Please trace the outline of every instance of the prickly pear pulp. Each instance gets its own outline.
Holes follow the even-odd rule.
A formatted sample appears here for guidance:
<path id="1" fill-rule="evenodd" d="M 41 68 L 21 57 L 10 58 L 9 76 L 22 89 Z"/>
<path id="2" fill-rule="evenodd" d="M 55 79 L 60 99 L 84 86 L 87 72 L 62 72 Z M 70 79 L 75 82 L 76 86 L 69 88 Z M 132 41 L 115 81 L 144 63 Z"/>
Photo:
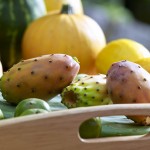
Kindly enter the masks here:
<path id="1" fill-rule="evenodd" d="M 128 39 L 118 39 L 113 41 L 112 41 L 105 46 L 99 53 L 97 56 L 96 60 L 96 64 L 97 70 L 101 73 L 106 74 L 112 63 L 123 60 L 128 60 L 134 62 L 138 60 L 143 58 L 150 57 L 150 53 L 148 49 L 147 49 L 141 44 L 135 41 Z"/>
<path id="2" fill-rule="evenodd" d="M 92 118 L 85 121 L 80 125 L 79 129 L 79 133 L 80 137 L 85 139 L 92 138 L 98 138 L 101 134 L 102 128 L 101 121 L 100 117 L 94 117 L 96 118 Z"/>

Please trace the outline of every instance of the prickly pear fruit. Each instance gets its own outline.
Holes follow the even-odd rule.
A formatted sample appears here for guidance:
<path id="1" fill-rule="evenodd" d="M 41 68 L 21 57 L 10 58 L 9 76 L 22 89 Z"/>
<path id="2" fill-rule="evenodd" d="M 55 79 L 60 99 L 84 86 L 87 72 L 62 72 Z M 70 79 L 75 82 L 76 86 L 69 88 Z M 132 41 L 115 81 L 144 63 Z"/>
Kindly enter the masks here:
<path id="1" fill-rule="evenodd" d="M 82 78 L 83 77 L 87 76 L 87 74 L 77 74 L 73 82 Z"/>
<path id="2" fill-rule="evenodd" d="M 112 102 L 110 98 L 108 97 L 106 87 L 106 75 L 100 74 L 98 75 L 88 75 L 81 78 L 75 81 L 71 84 L 65 88 L 64 89 L 61 94 L 62 99 L 62 103 L 68 107 L 69 108 L 80 107 L 85 106 L 89 106 L 100 105 L 109 104 Z"/>
<path id="3" fill-rule="evenodd" d="M 79 129 L 79 133 L 81 137 L 82 138 L 86 139 L 91 138 L 97 138 L 101 136 L 102 128 L 101 118 L 99 117 L 94 117 L 96 118 L 91 118 L 87 120 L 86 120 L 80 125 Z"/>
<path id="4" fill-rule="evenodd" d="M 24 111 L 24 112 L 19 115 L 19 116 L 23 116 L 36 114 L 43 113 L 48 113 L 49 111 L 43 109 L 37 108 L 31 108 L 33 109 L 28 109 Z"/>
<path id="5" fill-rule="evenodd" d="M 45 101 L 41 99 L 35 98 L 27 98 L 29 99 L 25 99 L 18 103 L 17 107 L 16 105 L 14 116 L 16 117 L 22 115 L 20 114 L 29 109 L 33 109 L 38 108 L 39 109 L 43 109 L 47 111 L 51 111 L 49 104 Z"/>
<path id="6" fill-rule="evenodd" d="M 143 58 L 136 61 L 137 62 L 134 62 L 138 64 L 150 73 L 150 57 L 146 57 L 148 58 Z"/>
<path id="7" fill-rule="evenodd" d="M 135 63 L 128 61 L 118 61 L 120 62 L 113 63 L 111 67 L 109 69 L 107 75 L 107 81 L 106 86 L 107 84 L 108 93 L 110 96 L 113 102 L 118 104 L 121 103 L 121 104 L 128 103 L 150 103 L 150 74 L 144 69 L 139 65 Z M 150 116 L 126 116 L 129 118 L 138 123 L 142 125 L 149 125 L 150 123 Z"/>
<path id="8" fill-rule="evenodd" d="M 78 61 L 77 63 L 77 59 L 65 54 L 51 54 L 49 55 L 43 55 L 43 56 L 30 59 L 24 60 L 13 66 L 9 71 L 5 72 L 1 79 L 0 83 L 0 87 L 2 94 L 2 95 L 8 102 L 12 103 L 17 104 L 22 100 L 28 98 L 40 98 L 38 99 L 48 100 L 60 93 L 61 93 L 62 89 L 69 85 L 73 80 L 74 79 L 78 72 L 80 67 Z"/>

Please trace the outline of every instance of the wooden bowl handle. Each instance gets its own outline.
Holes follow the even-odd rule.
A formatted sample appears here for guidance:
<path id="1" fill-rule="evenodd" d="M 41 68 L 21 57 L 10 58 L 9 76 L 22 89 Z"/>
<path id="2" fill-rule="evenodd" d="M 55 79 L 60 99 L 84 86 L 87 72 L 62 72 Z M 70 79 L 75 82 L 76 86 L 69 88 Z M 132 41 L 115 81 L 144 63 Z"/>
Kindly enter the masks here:
<path id="1" fill-rule="evenodd" d="M 3 121 L 0 121 L 0 131 L 1 135 L 0 137 L 1 149 L 6 150 L 18 149 L 25 150 L 29 149 L 36 150 L 46 150 L 50 149 L 55 150 L 59 150 L 63 149 L 68 150 L 89 150 L 93 149 L 110 150 L 120 149 L 125 150 L 135 150 L 140 149 L 149 150 L 150 144 L 150 135 L 135 136 L 121 137 L 114 137 L 93 139 L 87 140 L 79 138 L 78 130 L 81 123 L 87 119 L 94 117 L 101 116 L 105 116 L 128 115 L 150 115 L 150 104 L 112 104 L 114 105 L 97 106 L 82 108 L 78 108 L 53 112 L 46 114 L 40 114 L 28 116 L 20 117 L 13 119 L 7 119 Z"/>
<path id="2" fill-rule="evenodd" d="M 100 116 L 100 117 L 104 116 L 108 116 L 125 115 L 129 115 L 127 116 L 134 115 L 149 115 L 150 117 L 150 104 L 112 104 L 114 105 L 96 106 L 87 108 L 83 108 L 78 110 L 73 110 L 76 111 L 80 114 L 80 117 L 83 117 L 79 122 L 80 125 L 84 120 L 94 117 Z M 127 136 L 112 137 L 93 139 L 90 140 L 80 139 L 82 142 L 95 143 L 93 142 L 103 143 L 118 142 L 125 141 L 129 141 L 146 140 L 150 140 L 150 138 L 149 134 L 145 135 L 129 136 Z"/>

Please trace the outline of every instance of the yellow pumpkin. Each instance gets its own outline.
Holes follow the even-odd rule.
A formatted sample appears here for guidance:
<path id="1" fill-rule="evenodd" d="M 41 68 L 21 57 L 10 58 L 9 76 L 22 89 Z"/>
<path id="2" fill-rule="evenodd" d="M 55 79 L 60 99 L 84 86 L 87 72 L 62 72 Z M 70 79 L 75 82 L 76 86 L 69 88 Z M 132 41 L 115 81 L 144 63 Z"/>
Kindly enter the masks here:
<path id="1" fill-rule="evenodd" d="M 44 0 L 46 5 L 47 11 L 50 12 L 48 11 L 60 10 L 62 6 L 62 5 L 66 3 L 71 5 L 74 9 L 75 13 L 79 14 L 77 13 L 82 14 L 83 12 L 83 6 L 81 0 Z"/>
<path id="2" fill-rule="evenodd" d="M 96 67 L 95 62 L 97 55 L 106 44 L 105 36 L 102 29 L 100 27 L 93 19 L 87 16 L 79 14 L 73 14 L 72 12 L 72 8 L 68 5 L 63 5 L 61 12 L 62 13 L 48 14 L 38 19 L 31 23 L 30 25 L 25 32 L 24 36 L 23 37 L 22 47 L 23 53 L 23 58 L 26 59 L 39 56 L 41 55 L 53 53 L 62 53 L 77 57 L 80 63 L 80 73 L 87 73 L 89 74 L 96 73 Z"/>

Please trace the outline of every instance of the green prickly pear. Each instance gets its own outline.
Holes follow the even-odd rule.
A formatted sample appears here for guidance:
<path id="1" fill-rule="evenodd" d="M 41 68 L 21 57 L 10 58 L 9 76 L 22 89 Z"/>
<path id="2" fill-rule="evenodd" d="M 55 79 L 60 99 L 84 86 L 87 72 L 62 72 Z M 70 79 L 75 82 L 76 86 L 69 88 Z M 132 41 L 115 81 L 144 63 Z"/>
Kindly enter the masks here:
<path id="1" fill-rule="evenodd" d="M 29 98 L 37 98 L 45 100 L 48 100 L 52 98 L 58 94 L 61 93 L 62 89 L 69 85 L 74 79 L 78 72 L 80 67 L 78 61 L 77 63 L 77 59 L 65 54 L 51 54 L 47 55 L 43 55 L 43 56 L 30 59 L 24 60 L 15 65 L 6 72 L 5 72 L 0 81 L 0 87 L 2 94 L 3 97 L 9 102 L 14 104 L 18 104 L 21 100 Z"/>
<path id="2" fill-rule="evenodd" d="M 62 99 L 62 103 L 68 107 L 69 108 L 80 107 L 84 106 L 88 106 L 101 105 L 108 104 L 112 103 L 111 99 L 108 97 L 106 87 L 106 75 L 100 74 L 98 75 L 87 75 L 83 77 L 79 78 L 81 79 L 76 80 L 71 84 L 65 88 L 64 89 L 61 94 Z"/>
<path id="3" fill-rule="evenodd" d="M 150 74 L 144 69 L 139 65 L 135 63 L 128 61 L 118 61 L 120 62 L 113 63 L 111 67 L 109 69 L 107 75 L 107 81 L 106 86 L 107 84 L 108 93 L 110 96 L 113 102 L 113 103 L 117 104 L 134 103 L 150 103 Z M 150 125 L 150 116 L 126 116 L 129 118 L 138 123 L 142 125 Z"/>
<path id="4" fill-rule="evenodd" d="M 33 108 L 43 109 L 47 111 L 51 111 L 49 104 L 45 101 L 41 99 L 35 98 L 30 98 L 22 100 L 20 103 L 19 102 L 15 109 L 14 117 L 15 116 L 16 117 L 20 115 L 20 114 L 28 109 L 35 109 Z"/>
<path id="5" fill-rule="evenodd" d="M 49 111 L 43 109 L 37 108 L 31 108 L 33 109 L 28 109 L 21 113 L 19 116 L 23 116 L 36 114 L 43 113 L 48 113 Z"/>

